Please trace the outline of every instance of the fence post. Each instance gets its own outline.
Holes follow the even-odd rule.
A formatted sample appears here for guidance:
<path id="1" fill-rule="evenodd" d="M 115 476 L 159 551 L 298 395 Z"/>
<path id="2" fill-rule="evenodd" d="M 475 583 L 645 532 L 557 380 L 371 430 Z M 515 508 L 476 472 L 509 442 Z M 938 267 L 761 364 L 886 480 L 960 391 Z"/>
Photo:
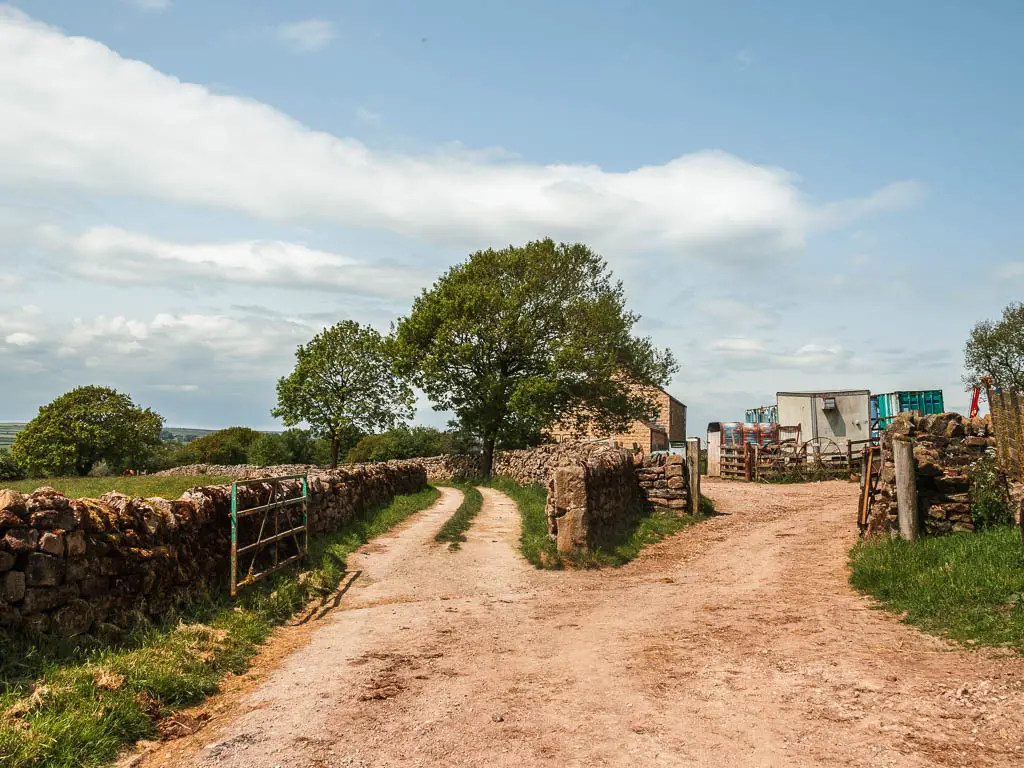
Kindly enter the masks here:
<path id="1" fill-rule="evenodd" d="M 893 449 L 896 480 L 898 524 L 900 536 L 910 542 L 916 541 L 918 534 L 918 513 L 916 471 L 913 455 L 913 442 L 910 437 L 901 435 L 893 437 Z"/>
<path id="2" fill-rule="evenodd" d="M 687 438 L 686 445 L 686 465 L 689 494 L 688 502 L 689 506 L 688 512 L 692 515 L 698 515 L 700 508 L 700 446 L 701 442 L 699 437 Z"/>
<path id="3" fill-rule="evenodd" d="M 745 481 L 751 482 L 753 478 L 752 458 L 751 443 L 744 441 L 744 473 Z"/>

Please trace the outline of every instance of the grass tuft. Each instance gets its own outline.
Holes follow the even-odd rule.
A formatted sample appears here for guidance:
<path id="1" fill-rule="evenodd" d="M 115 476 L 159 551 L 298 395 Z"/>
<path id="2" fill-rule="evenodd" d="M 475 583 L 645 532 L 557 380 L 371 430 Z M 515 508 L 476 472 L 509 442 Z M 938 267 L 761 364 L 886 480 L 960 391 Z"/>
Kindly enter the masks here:
<path id="1" fill-rule="evenodd" d="M 851 584 L 879 600 L 884 609 L 905 614 L 902 620 L 929 632 L 961 642 L 991 646 L 1008 646 L 1024 652 L 1024 550 L 1019 529 L 1009 526 L 1000 526 L 977 532 L 921 539 L 913 545 L 900 539 L 879 538 L 861 542 L 851 552 Z"/>
<path id="2" fill-rule="evenodd" d="M 458 549 L 461 543 L 467 540 L 465 534 L 482 507 L 483 499 L 481 493 L 472 484 L 466 483 L 453 482 L 452 487 L 458 488 L 463 494 L 463 500 L 459 507 L 440 529 L 434 537 L 438 543 L 448 543 L 450 549 Z"/>
<path id="3" fill-rule="evenodd" d="M 135 477 L 112 477 L 102 478 L 84 477 L 35 479 L 18 481 L 7 481 L 0 483 L 0 488 L 6 488 L 28 494 L 38 488 L 48 486 L 54 488 L 69 498 L 98 498 L 108 492 L 115 491 L 136 497 L 176 499 L 185 491 L 193 487 L 229 484 L 237 478 L 217 476 L 137 476 Z"/>
<path id="4" fill-rule="evenodd" d="M 225 673 L 244 673 L 251 658 L 275 627 L 313 600 L 333 592 L 346 574 L 346 557 L 358 547 L 433 503 L 441 494 L 430 487 L 418 493 L 402 496 L 350 523 L 343 531 L 311 539 L 309 555 L 301 572 L 283 572 L 233 601 L 224 596 L 199 598 L 159 626 L 141 626 L 117 647 L 68 648 L 59 644 L 39 645 L 23 638 L 0 636 L 0 765 L 9 768 L 63 768 L 99 766 L 111 762 L 122 749 L 140 739 L 154 737 L 160 719 L 215 692 Z"/>

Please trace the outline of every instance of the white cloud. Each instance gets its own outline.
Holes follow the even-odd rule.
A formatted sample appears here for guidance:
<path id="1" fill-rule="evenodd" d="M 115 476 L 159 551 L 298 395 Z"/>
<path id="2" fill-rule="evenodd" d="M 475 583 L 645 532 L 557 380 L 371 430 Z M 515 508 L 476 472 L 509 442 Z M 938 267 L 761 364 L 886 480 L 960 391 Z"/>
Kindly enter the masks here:
<path id="1" fill-rule="evenodd" d="M 1024 261 L 1010 261 L 997 266 L 996 271 L 997 277 L 1009 280 L 1018 280 L 1024 277 Z"/>
<path id="2" fill-rule="evenodd" d="M 198 385 L 192 384 L 160 384 L 152 386 L 152 389 L 159 391 L 174 392 L 194 392 L 199 390 Z"/>
<path id="3" fill-rule="evenodd" d="M 147 11 L 160 11 L 165 10 L 171 6 L 171 0 L 123 0 L 121 1 Z"/>
<path id="4" fill-rule="evenodd" d="M 862 370 L 852 352 L 836 342 L 805 343 L 795 349 L 787 349 L 785 344 L 767 342 L 756 338 L 736 336 L 713 340 L 708 347 L 712 356 L 725 360 L 729 369 L 755 370 L 779 372 L 792 369 L 811 374 L 834 373 L 838 371 Z"/>
<path id="5" fill-rule="evenodd" d="M 0 316 L 0 330 L 9 345 L 6 350 L 8 354 L 18 354 L 37 368 L 67 375 L 82 368 L 97 369 L 142 380 L 146 387 L 199 388 L 204 381 L 213 382 L 253 378 L 272 381 L 289 369 L 295 346 L 309 340 L 323 325 L 298 318 L 286 318 L 269 313 L 263 315 L 244 312 L 215 315 L 158 313 L 147 319 L 118 315 L 102 315 L 75 319 L 69 323 L 29 314 L 21 321 L 17 315 Z M 168 381 L 181 381 L 183 374 L 193 381 L 186 385 L 167 385 Z M 25 339 L 29 321 L 32 325 L 31 341 Z"/>
<path id="6" fill-rule="evenodd" d="M 62 271 L 108 284 L 155 284 L 180 288 L 223 287 L 228 284 L 334 291 L 340 290 L 387 298 L 410 298 L 429 281 L 429 274 L 404 265 L 387 266 L 374 264 L 294 243 L 278 241 L 252 241 L 177 243 L 114 227 L 94 227 L 78 235 L 70 236 L 53 227 L 41 227 L 37 230 L 39 242 L 63 258 Z"/>
<path id="7" fill-rule="evenodd" d="M 32 334 L 25 332 L 16 332 L 5 336 L 5 343 L 16 346 L 25 346 L 33 343 L 37 340 Z"/>
<path id="8" fill-rule="evenodd" d="M 355 111 L 356 117 L 359 121 L 366 123 L 381 123 L 382 117 L 379 113 L 375 112 L 364 106 L 357 106 Z"/>
<path id="9" fill-rule="evenodd" d="M 538 165 L 500 155 L 449 148 L 422 157 L 374 151 L 358 141 L 309 129 L 264 103 L 226 95 L 162 74 L 144 63 L 124 59 L 94 40 L 73 37 L 0 8 L 0 185 L 21 191 L 52 187 L 224 209 L 275 221 L 324 221 L 380 229 L 461 248 L 522 241 L 542 236 L 584 240 L 600 248 L 629 253 L 663 250 L 685 257 L 713 255 L 718 260 L 747 261 L 796 252 L 814 229 L 845 225 L 855 217 L 906 204 L 918 187 L 895 184 L 859 200 L 815 206 L 804 196 L 791 174 L 779 168 L 755 165 L 721 151 L 704 151 L 628 171 L 607 171 L 592 165 Z"/>
<path id="10" fill-rule="evenodd" d="M 337 36 L 332 21 L 321 19 L 308 19 L 299 21 L 283 23 L 277 26 L 275 32 L 277 40 L 293 51 L 301 53 L 313 52 L 324 48 Z"/>
<path id="11" fill-rule="evenodd" d="M 20 286 L 22 282 L 22 278 L 14 275 L 0 274 L 0 289 L 5 289 L 14 288 Z"/>

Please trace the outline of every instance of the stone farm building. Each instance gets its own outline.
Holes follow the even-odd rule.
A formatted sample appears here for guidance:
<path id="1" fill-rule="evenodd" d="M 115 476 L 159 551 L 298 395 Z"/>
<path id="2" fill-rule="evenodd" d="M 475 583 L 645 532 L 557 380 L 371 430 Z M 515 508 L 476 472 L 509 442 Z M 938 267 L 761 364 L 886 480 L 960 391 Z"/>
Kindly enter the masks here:
<path id="1" fill-rule="evenodd" d="M 655 389 L 652 393 L 655 404 L 649 419 L 634 421 L 627 431 L 611 435 L 597 433 L 592 430 L 582 434 L 566 426 L 557 425 L 551 429 L 550 435 L 557 443 L 569 440 L 608 440 L 610 444 L 629 449 L 641 450 L 646 454 L 656 451 L 668 450 L 671 446 L 684 444 L 686 439 L 686 406 L 664 390 Z"/>

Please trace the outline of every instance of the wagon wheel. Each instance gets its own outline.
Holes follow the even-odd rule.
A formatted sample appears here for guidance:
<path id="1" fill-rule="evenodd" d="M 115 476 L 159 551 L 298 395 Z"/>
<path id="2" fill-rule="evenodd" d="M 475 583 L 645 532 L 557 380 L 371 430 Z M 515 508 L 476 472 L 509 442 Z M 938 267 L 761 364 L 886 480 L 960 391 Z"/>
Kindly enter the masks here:
<path id="1" fill-rule="evenodd" d="M 794 439 L 786 439 L 777 444 L 778 448 L 779 464 L 780 468 L 797 464 L 802 461 L 804 454 L 804 447 Z"/>
<path id="2" fill-rule="evenodd" d="M 838 445 L 834 440 L 824 437 L 817 437 L 805 443 L 803 447 L 806 460 L 809 465 L 813 465 L 819 468 L 825 468 L 834 462 L 835 458 L 844 456 Z"/>
<path id="3" fill-rule="evenodd" d="M 762 445 L 758 453 L 759 461 L 759 465 L 763 467 L 775 470 L 781 467 L 782 458 L 779 449 L 778 443 L 768 443 Z"/>

